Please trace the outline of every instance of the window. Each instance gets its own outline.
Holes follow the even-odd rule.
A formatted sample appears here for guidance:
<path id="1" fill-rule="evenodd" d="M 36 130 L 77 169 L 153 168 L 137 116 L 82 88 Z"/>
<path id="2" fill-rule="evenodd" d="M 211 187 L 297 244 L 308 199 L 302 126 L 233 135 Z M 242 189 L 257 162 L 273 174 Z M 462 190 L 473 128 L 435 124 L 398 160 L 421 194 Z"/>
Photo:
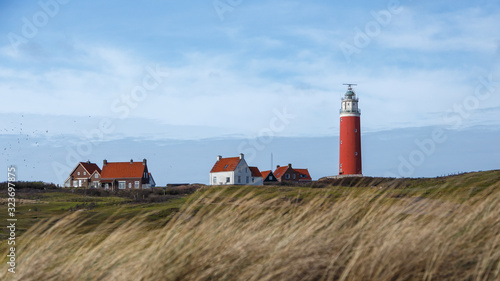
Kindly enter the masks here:
<path id="1" fill-rule="evenodd" d="M 105 187 L 106 190 L 109 189 L 109 184 L 107 183 L 106 182 Z"/>
<path id="2" fill-rule="evenodd" d="M 299 176 L 302 178 L 306 178 L 306 175 L 302 174 Z"/>
<path id="3" fill-rule="evenodd" d="M 86 172 L 84 170 L 83 175 L 86 175 Z"/>
<path id="4" fill-rule="evenodd" d="M 343 120 L 343 118 L 340 118 L 341 123 Z"/>
<path id="5" fill-rule="evenodd" d="M 342 167 L 342 162 L 340 165 L 341 169 Z"/>
<path id="6" fill-rule="evenodd" d="M 358 154 L 358 152 L 355 152 L 355 156 L 359 155 Z"/>
<path id="7" fill-rule="evenodd" d="M 98 178 L 98 174 L 95 174 L 95 178 L 97 179 Z"/>
<path id="8" fill-rule="evenodd" d="M 139 181 L 135 181 L 134 184 L 134 186 L 137 190 L 139 187 Z"/>
<path id="9" fill-rule="evenodd" d="M 118 188 L 121 189 L 125 189 L 126 187 L 126 182 L 124 181 L 120 181 L 118 184 Z"/>
<path id="10" fill-rule="evenodd" d="M 342 140 L 341 139 L 340 144 L 342 144 Z"/>
<path id="11" fill-rule="evenodd" d="M 227 169 L 228 165 L 226 164 L 224 168 L 225 169 Z"/>
<path id="12" fill-rule="evenodd" d="M 75 179 L 73 182 L 73 187 L 77 187 L 78 183 L 77 179 L 76 181 Z"/>
<path id="13" fill-rule="evenodd" d="M 271 175 L 268 177 L 270 181 L 271 179 L 272 181 L 272 176 Z"/>
<path id="14" fill-rule="evenodd" d="M 77 175 L 80 175 L 80 172 L 77 172 Z"/>
<path id="15" fill-rule="evenodd" d="M 238 176 L 238 183 L 241 183 L 241 176 Z"/>
<path id="16" fill-rule="evenodd" d="M 230 183 L 230 177 L 226 177 L 226 183 Z"/>
<path id="17" fill-rule="evenodd" d="M 286 179 L 289 179 L 290 177 L 289 173 L 288 175 L 287 173 L 285 176 Z"/>
<path id="18" fill-rule="evenodd" d="M 249 183 L 249 177 L 247 175 L 246 179 L 246 183 Z"/>
<path id="19" fill-rule="evenodd" d="M 293 178 L 294 179 L 296 179 L 296 175 L 294 173 Z"/>
<path id="20" fill-rule="evenodd" d="M 359 130 L 355 129 L 355 133 L 359 132 L 357 131 Z"/>
<path id="21" fill-rule="evenodd" d="M 128 187 L 130 190 L 132 188 L 132 184 L 133 183 L 129 182 Z"/>
<path id="22" fill-rule="evenodd" d="M 252 179 L 252 183 L 256 182 L 255 181 L 253 176 Z"/>
<path id="23" fill-rule="evenodd" d="M 217 179 L 214 175 L 213 180 L 213 184 L 216 184 L 216 181 Z"/>

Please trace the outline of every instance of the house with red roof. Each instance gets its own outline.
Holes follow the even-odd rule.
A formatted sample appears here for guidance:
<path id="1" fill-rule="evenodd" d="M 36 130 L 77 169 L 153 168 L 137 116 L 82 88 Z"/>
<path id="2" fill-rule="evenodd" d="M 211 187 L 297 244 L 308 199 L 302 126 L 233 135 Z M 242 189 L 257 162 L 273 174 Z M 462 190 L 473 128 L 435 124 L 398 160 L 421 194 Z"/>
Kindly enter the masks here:
<path id="1" fill-rule="evenodd" d="M 101 174 L 101 185 L 104 189 L 119 190 L 142 189 L 151 187 L 150 178 L 147 165 L 147 160 L 144 158 L 142 162 L 135 162 L 131 159 L 130 162 L 109 162 L 106 160 L 103 161 L 103 166 Z"/>
<path id="2" fill-rule="evenodd" d="M 261 173 L 258 167 L 249 167 L 251 174 L 251 184 L 254 185 L 263 185 L 263 178 Z"/>
<path id="3" fill-rule="evenodd" d="M 307 169 L 302 169 L 292 168 L 292 164 L 288 164 L 288 166 L 279 166 L 279 164 L 274 172 L 275 176 L 279 182 L 284 182 L 303 183 L 307 183 L 312 181 L 312 179 Z"/>
<path id="4" fill-rule="evenodd" d="M 274 174 L 271 170 L 266 170 L 268 171 L 262 171 L 261 174 L 263 179 L 263 183 L 264 185 L 269 184 L 273 184 L 278 183 L 278 181 Z"/>
<path id="5" fill-rule="evenodd" d="M 72 171 L 69 176 L 65 181 L 64 186 L 67 187 L 82 187 L 86 188 L 91 187 L 96 187 L 99 185 L 101 170 L 96 164 L 89 161 L 85 162 L 79 162 L 76 166 Z"/>
<path id="6" fill-rule="evenodd" d="M 260 176 L 260 171 L 257 175 L 257 169 L 253 169 L 253 173 L 244 158 L 244 154 L 240 154 L 240 157 L 232 157 L 224 158 L 221 156 L 217 156 L 217 160 L 210 172 L 210 185 L 255 185 L 259 184 L 262 185 L 262 180 L 259 180 Z M 255 177 L 251 176 L 254 175 Z"/>

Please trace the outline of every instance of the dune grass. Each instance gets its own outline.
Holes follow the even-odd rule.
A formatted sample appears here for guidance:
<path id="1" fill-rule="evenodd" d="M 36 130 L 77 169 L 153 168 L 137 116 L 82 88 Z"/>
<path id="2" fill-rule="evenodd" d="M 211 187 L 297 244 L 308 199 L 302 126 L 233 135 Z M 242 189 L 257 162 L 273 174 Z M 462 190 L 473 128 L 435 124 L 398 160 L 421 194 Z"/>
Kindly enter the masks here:
<path id="1" fill-rule="evenodd" d="M 1 263 L 0 280 L 500 280 L 500 186 L 497 182 L 472 193 L 460 189 L 444 193 L 433 190 L 431 196 L 424 188 L 419 195 L 415 192 L 408 196 L 395 196 L 395 190 L 374 188 L 326 188 L 314 190 L 314 196 L 299 194 L 292 196 L 266 196 L 265 189 L 233 188 L 205 188 L 192 195 L 179 211 L 164 221 L 161 227 L 151 227 L 150 214 L 142 214 L 130 219 L 115 219 L 111 217 L 89 232 L 77 231 L 90 219 L 80 211 L 39 223 L 24 233 L 19 242 L 16 275 L 8 273 L 6 263 Z"/>

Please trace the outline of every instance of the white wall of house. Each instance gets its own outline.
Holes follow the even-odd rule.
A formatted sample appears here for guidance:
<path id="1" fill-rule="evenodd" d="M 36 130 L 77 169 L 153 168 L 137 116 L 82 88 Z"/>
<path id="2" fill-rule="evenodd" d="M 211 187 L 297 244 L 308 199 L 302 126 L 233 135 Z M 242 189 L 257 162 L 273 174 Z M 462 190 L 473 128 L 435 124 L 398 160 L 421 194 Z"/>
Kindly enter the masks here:
<path id="1" fill-rule="evenodd" d="M 244 158 L 239 163 L 235 170 L 234 175 L 234 184 L 245 185 L 250 185 L 251 183 L 251 172 Z"/>
<path id="2" fill-rule="evenodd" d="M 252 177 L 253 181 L 249 184 L 254 185 L 263 185 L 263 178 L 261 177 Z"/>
<path id="3" fill-rule="evenodd" d="M 228 172 L 224 172 L 210 173 L 210 185 L 233 185 L 234 183 L 234 172 L 232 171 Z M 227 178 L 229 178 L 229 182 L 227 182 Z M 215 177 L 215 182 L 214 180 Z"/>

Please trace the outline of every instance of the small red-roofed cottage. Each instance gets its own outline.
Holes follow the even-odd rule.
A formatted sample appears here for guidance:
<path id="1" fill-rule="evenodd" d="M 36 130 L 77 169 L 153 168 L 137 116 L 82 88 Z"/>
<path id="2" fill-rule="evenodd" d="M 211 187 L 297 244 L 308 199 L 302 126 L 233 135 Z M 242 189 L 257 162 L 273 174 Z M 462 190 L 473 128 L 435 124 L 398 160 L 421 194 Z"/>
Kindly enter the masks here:
<path id="1" fill-rule="evenodd" d="M 210 185 L 256 185 L 257 183 L 252 183 L 252 174 L 251 170 L 246 162 L 244 158 L 244 154 L 240 154 L 240 157 L 234 157 L 224 158 L 221 156 L 217 156 L 217 160 L 210 172 Z M 262 181 L 259 182 L 262 184 Z"/>
<path id="2" fill-rule="evenodd" d="M 263 180 L 263 184 L 265 185 L 270 184 L 274 184 L 279 182 L 271 170 L 266 170 L 268 171 L 262 171 L 261 173 Z"/>
<path id="3" fill-rule="evenodd" d="M 254 185 L 263 185 L 263 178 L 261 173 L 258 167 L 249 167 L 249 168 L 251 172 L 251 184 Z"/>
<path id="4" fill-rule="evenodd" d="M 312 181 L 312 179 L 307 169 L 294 169 L 291 164 L 288 164 L 288 166 L 281 166 L 281 168 L 278 164 L 276 171 L 275 169 L 274 174 L 279 182 L 286 182 L 303 183 L 307 183 Z"/>
<path id="5" fill-rule="evenodd" d="M 307 183 L 312 182 L 312 179 L 307 169 L 300 169 L 294 168 L 294 170 L 300 174 L 299 179 L 299 183 Z"/>
<path id="6" fill-rule="evenodd" d="M 107 162 L 107 160 L 103 160 L 103 168 L 101 174 L 101 184 L 104 189 L 118 190 L 129 189 L 139 189 L 150 188 L 150 181 L 146 158 L 141 162 L 135 162 L 131 159 L 130 162 Z"/>
<path id="7" fill-rule="evenodd" d="M 87 188 L 93 186 L 95 181 L 99 182 L 101 170 L 96 164 L 89 161 L 85 162 L 79 162 L 75 168 L 72 171 L 69 176 L 65 181 L 64 186 L 67 187 L 82 187 Z M 95 175 L 99 175 L 96 178 Z"/>

